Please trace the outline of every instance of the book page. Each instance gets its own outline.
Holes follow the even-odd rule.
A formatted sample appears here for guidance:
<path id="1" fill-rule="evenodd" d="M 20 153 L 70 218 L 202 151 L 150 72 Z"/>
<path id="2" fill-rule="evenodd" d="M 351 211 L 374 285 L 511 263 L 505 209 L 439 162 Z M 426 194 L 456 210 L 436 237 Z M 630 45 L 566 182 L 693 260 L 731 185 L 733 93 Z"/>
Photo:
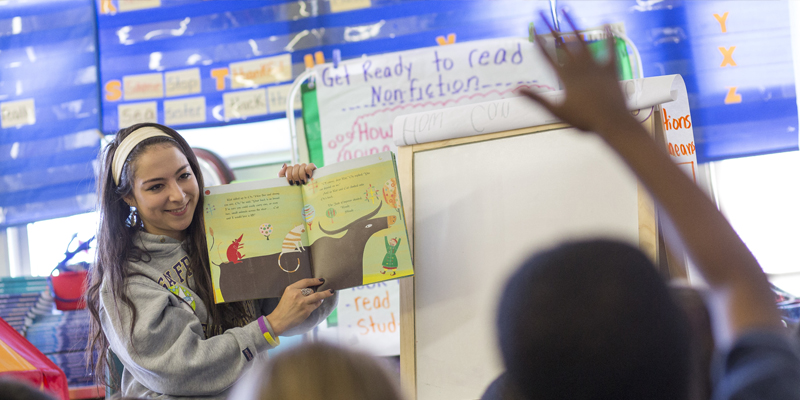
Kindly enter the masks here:
<path id="1" fill-rule="evenodd" d="M 313 180 L 303 187 L 305 202 L 306 218 L 315 277 L 325 278 L 326 282 L 320 289 L 342 289 L 412 275 L 413 270 L 393 156 L 390 151 L 371 156 L 332 165 L 315 172 Z"/>
<path id="2" fill-rule="evenodd" d="M 209 259 L 216 303 L 282 296 L 285 287 L 301 279 L 312 277 L 307 235 L 302 213 L 303 200 L 300 187 L 288 185 L 284 178 L 232 184 L 205 188 L 204 218 L 209 252 Z"/>

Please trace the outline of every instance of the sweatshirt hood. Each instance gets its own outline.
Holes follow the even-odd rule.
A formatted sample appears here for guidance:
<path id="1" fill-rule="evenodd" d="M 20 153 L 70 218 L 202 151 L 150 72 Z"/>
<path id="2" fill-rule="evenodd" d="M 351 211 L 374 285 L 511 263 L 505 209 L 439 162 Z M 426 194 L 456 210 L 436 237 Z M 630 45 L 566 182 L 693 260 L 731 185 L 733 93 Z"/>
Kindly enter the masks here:
<path id="1" fill-rule="evenodd" d="M 175 239 L 168 236 L 151 234 L 143 231 L 138 231 L 133 238 L 133 244 L 144 252 L 142 261 L 128 262 L 129 272 L 141 274 L 152 280 L 163 283 L 165 270 L 170 271 L 170 267 L 177 263 L 181 263 L 184 258 L 187 261 L 185 249 L 183 247 L 184 242 Z M 168 278 L 166 287 L 170 286 Z M 183 265 L 188 268 L 188 263 Z M 171 273 L 176 274 L 177 270 Z"/>

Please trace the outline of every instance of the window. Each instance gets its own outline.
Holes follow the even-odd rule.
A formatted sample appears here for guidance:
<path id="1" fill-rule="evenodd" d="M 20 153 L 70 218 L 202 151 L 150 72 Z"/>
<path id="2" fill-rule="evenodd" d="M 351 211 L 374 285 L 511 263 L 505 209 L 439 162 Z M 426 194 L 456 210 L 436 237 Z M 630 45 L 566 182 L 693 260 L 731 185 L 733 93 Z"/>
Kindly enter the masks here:
<path id="1" fill-rule="evenodd" d="M 734 228 L 756 257 L 764 270 L 776 285 L 796 295 L 800 295 L 800 245 L 800 151 L 727 160 L 714 163 L 715 178 L 720 207 Z M 794 275 L 798 276 L 794 279 L 789 279 Z"/>
<path id="2" fill-rule="evenodd" d="M 212 151 L 227 161 L 231 168 L 238 169 L 261 165 L 288 161 L 290 157 L 291 142 L 288 123 L 286 118 L 245 124 L 206 128 L 188 129 L 179 131 L 191 146 Z"/>
<path id="3" fill-rule="evenodd" d="M 85 242 L 94 236 L 97 230 L 98 216 L 96 212 L 92 212 L 68 217 L 35 222 L 27 225 L 28 242 L 30 257 L 30 274 L 36 276 L 46 276 L 62 261 L 69 242 L 73 234 L 78 234 L 74 242 L 70 245 L 70 250 L 77 248 L 79 240 Z M 75 263 L 83 261 L 90 262 L 94 261 L 96 242 L 92 241 L 91 249 L 86 252 L 80 252 L 71 259 L 70 263 Z"/>

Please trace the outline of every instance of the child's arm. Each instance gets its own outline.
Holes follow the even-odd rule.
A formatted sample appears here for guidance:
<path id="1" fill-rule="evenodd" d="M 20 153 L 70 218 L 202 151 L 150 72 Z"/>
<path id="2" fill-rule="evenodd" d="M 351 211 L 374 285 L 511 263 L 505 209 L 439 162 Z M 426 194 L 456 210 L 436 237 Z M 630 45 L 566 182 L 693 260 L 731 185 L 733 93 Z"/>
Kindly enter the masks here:
<path id="1" fill-rule="evenodd" d="M 659 206 L 667 215 L 664 232 L 683 245 L 709 285 L 713 295 L 719 296 L 724 309 L 724 323 L 735 338 L 747 330 L 780 327 L 781 323 L 768 282 L 757 261 L 723 216 L 705 195 L 669 158 L 665 151 L 659 148 L 644 129 L 628 112 L 622 92 L 618 83 L 613 39 L 608 39 L 608 52 L 612 58 L 607 64 L 595 61 L 583 41 L 568 43 L 565 49 L 564 65 L 558 65 L 544 53 L 562 80 L 566 96 L 562 104 L 552 104 L 529 90 L 525 94 L 546 108 L 557 117 L 581 130 L 595 132 L 620 155 L 650 192 Z"/>

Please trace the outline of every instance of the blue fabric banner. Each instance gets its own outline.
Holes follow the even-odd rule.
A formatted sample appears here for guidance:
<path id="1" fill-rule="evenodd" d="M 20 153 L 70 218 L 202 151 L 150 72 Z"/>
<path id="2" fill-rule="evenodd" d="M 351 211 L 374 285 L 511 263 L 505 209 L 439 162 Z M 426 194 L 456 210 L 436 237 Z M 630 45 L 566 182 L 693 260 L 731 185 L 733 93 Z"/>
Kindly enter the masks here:
<path id="1" fill-rule="evenodd" d="M 496 1 L 340 0 L 302 1 L 97 0 L 98 11 L 104 132 L 110 133 L 135 121 L 148 119 L 182 127 L 218 125 L 283 117 L 289 82 L 304 70 L 303 57 L 320 50 L 329 61 L 333 49 L 340 49 L 343 59 L 435 45 L 436 38 L 454 34 L 459 42 L 505 36 L 526 36 L 527 22 L 538 21 L 539 10 L 550 16 L 548 1 L 500 0 Z M 645 76 L 680 73 L 688 84 L 699 162 L 798 149 L 797 120 L 787 1 L 624 1 L 560 1 L 560 6 L 570 10 L 581 28 L 621 22 L 641 53 Z"/>
<path id="2" fill-rule="evenodd" d="M 561 5 L 570 11 L 576 23 L 583 27 L 597 26 L 604 23 L 624 22 L 627 33 L 641 53 L 645 76 L 681 74 L 686 82 L 699 163 L 731 158 L 798 150 L 798 116 L 792 58 L 788 1 L 678 1 L 561 1 Z M 562 30 L 569 24 L 562 18 Z"/>
<path id="3" fill-rule="evenodd" d="M 99 150 L 99 88 L 97 82 L 97 63 L 94 4 L 92 0 L 43 0 L 32 2 L 11 0 L 0 5 L 0 132 L 0 228 L 90 211 L 95 205 L 95 181 L 93 164 Z"/>
<path id="4" fill-rule="evenodd" d="M 97 0 L 104 131 L 110 133 L 138 121 L 151 120 L 182 128 L 247 122 L 284 117 L 289 85 L 305 68 L 304 57 L 319 51 L 330 61 L 333 49 L 339 49 L 343 59 L 436 45 L 436 37 L 454 34 L 458 41 L 510 36 L 527 36 L 527 25 L 537 9 L 547 7 L 549 2 L 512 0 L 486 1 L 353 0 L 312 1 L 218 1 L 184 0 L 138 1 L 136 10 L 122 10 L 128 0 Z"/>
<path id="5" fill-rule="evenodd" d="M 339 49 L 343 59 L 424 47 L 455 40 L 459 42 L 490 38 L 527 35 L 527 23 L 539 20 L 539 10 L 549 15 L 549 1 L 503 0 L 490 1 L 404 0 L 40 0 L 34 1 L 10 0 L 0 4 L 0 227 L 89 211 L 95 204 L 93 166 L 99 146 L 98 129 L 108 134 L 138 121 L 155 121 L 182 128 L 240 123 L 283 117 L 290 82 L 305 69 L 304 57 L 320 51 L 328 61 L 334 49 Z M 788 1 L 745 1 L 623 0 L 619 1 L 561 1 L 582 28 L 620 21 L 641 53 L 645 76 L 681 74 L 687 83 L 699 162 L 798 149 L 798 122 L 790 38 Z"/>

